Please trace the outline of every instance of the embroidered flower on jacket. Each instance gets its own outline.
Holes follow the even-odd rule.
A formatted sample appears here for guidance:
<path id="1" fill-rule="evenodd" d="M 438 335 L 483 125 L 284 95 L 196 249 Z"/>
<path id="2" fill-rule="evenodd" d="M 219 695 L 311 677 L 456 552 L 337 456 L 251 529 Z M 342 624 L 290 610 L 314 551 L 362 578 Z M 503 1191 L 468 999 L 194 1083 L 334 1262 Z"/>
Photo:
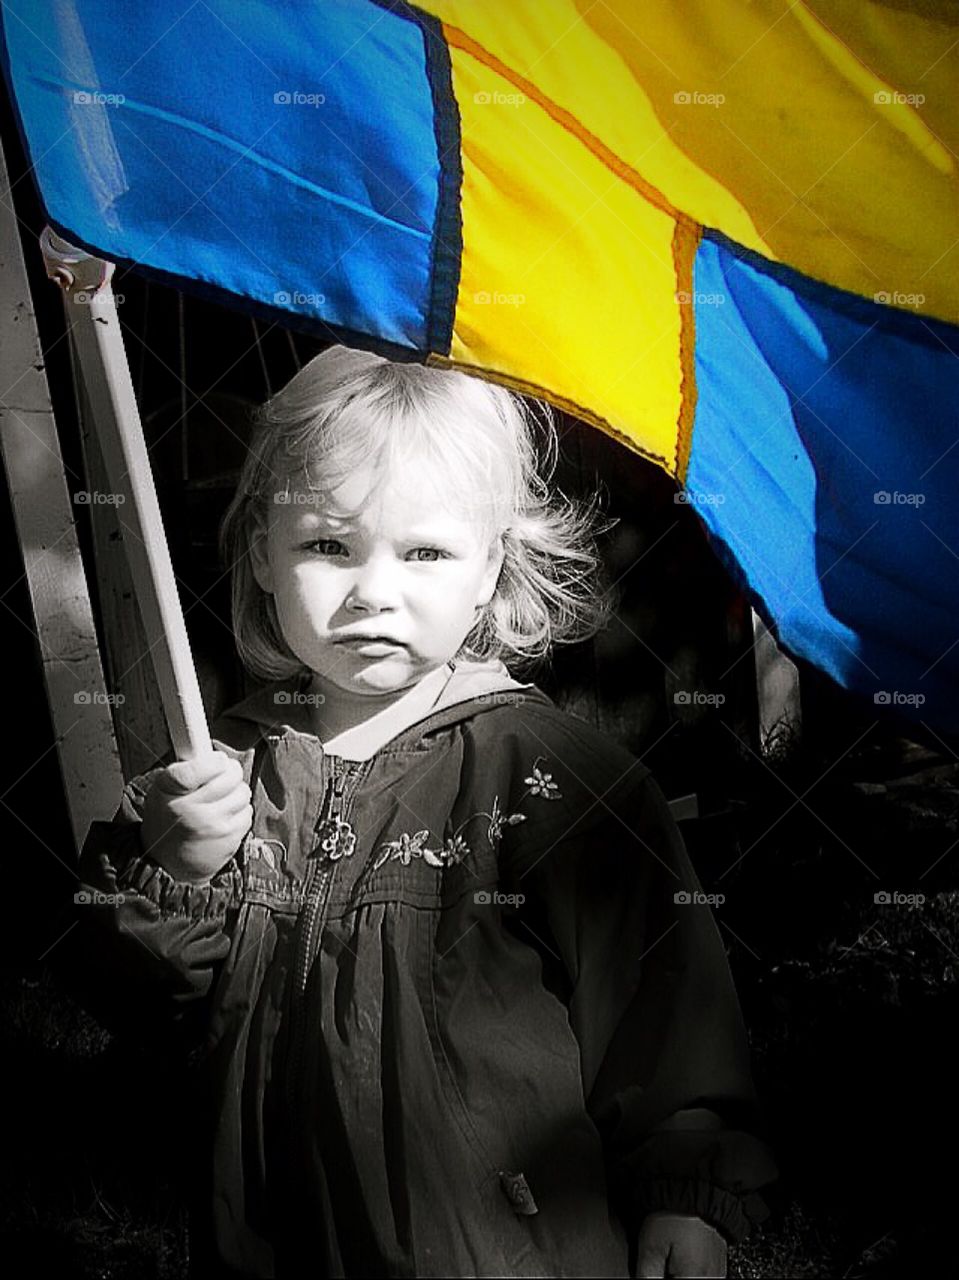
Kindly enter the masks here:
<path id="1" fill-rule="evenodd" d="M 350 823 L 335 815 L 324 820 L 317 828 L 316 833 L 319 839 L 319 849 L 333 861 L 353 855 L 356 842 L 356 834 Z"/>
<path id="2" fill-rule="evenodd" d="M 440 849 L 430 849 L 427 844 L 429 832 L 424 829 L 415 833 L 403 833 L 395 839 L 381 845 L 379 854 L 372 866 L 373 873 L 389 861 L 398 861 L 407 867 L 414 858 L 421 858 L 432 867 L 443 868 L 461 863 L 471 852 L 470 846 L 460 833 L 470 822 L 478 818 L 488 818 L 487 838 L 493 848 L 502 837 L 502 827 L 515 825 L 527 821 L 529 815 L 516 811 L 508 814 L 503 811 L 497 794 L 493 799 L 490 812 L 483 811 L 470 815 L 444 843 Z M 544 773 L 539 766 L 547 757 L 539 755 L 534 762 L 531 775 L 523 780 L 529 789 L 526 794 L 550 800 L 562 799 L 562 795 L 550 773 Z"/>
<path id="3" fill-rule="evenodd" d="M 385 843 L 381 846 L 382 851 L 373 866 L 373 871 L 377 870 L 388 861 L 393 860 L 401 862 L 404 866 L 408 866 L 413 858 L 421 857 L 427 864 L 436 867 L 446 867 L 461 862 L 470 851 L 469 847 L 463 838 L 457 834 L 446 839 L 441 849 L 431 849 L 424 843 L 430 833 L 424 829 L 414 834 L 404 833 L 396 839 Z"/>
<path id="4" fill-rule="evenodd" d="M 270 840 L 254 836 L 250 832 L 244 851 L 244 857 L 249 860 L 262 860 L 274 871 L 278 870 L 277 858 L 284 859 L 286 855 L 286 848 L 280 840 Z M 274 850 L 273 846 L 277 847 L 278 855 Z"/>
<path id="5" fill-rule="evenodd" d="M 430 865 L 436 867 L 444 867 L 461 862 L 470 852 L 469 846 L 461 836 L 457 834 L 452 837 L 447 838 L 442 849 L 433 851 L 424 847 L 423 854 L 424 860 Z"/>
<path id="6" fill-rule="evenodd" d="M 408 866 L 413 857 L 423 857 L 423 846 L 429 835 L 428 830 L 421 830 L 411 836 L 407 833 L 403 833 L 396 843 L 398 847 L 393 852 L 391 856 L 399 860 L 404 866 Z"/>
<path id="7" fill-rule="evenodd" d="M 420 830 L 414 834 L 402 833 L 397 839 L 385 843 L 381 846 L 382 852 L 374 865 L 374 871 L 389 860 L 399 860 L 404 866 L 408 866 L 413 858 L 424 856 L 424 843 L 429 837 L 429 830 Z"/>
<path id="8" fill-rule="evenodd" d="M 503 825 L 515 825 L 526 820 L 527 815 L 518 812 L 508 815 L 500 811 L 498 796 L 494 796 L 492 811 L 489 815 L 480 814 L 475 816 L 490 816 L 490 822 L 487 833 L 489 842 L 492 846 L 501 839 Z"/>
<path id="9" fill-rule="evenodd" d="M 542 772 L 538 766 L 540 760 L 546 760 L 541 755 L 534 763 L 531 776 L 525 778 L 524 782 L 530 787 L 530 794 L 549 800 L 561 799 L 563 794 L 559 791 L 556 783 L 552 781 L 552 774 Z"/>

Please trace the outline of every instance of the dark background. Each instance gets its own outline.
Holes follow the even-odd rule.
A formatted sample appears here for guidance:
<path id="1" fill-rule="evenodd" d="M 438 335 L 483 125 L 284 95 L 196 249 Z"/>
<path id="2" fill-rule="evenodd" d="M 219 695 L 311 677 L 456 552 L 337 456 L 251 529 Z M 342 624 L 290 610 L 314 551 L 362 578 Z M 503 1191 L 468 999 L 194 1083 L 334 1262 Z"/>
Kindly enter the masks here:
<path id="1" fill-rule="evenodd" d="M 593 429 L 559 416 L 564 458 L 555 482 L 571 494 L 603 488 L 606 508 L 621 521 L 603 541 L 604 558 L 621 596 L 615 620 L 597 640 L 560 652 L 536 681 L 562 705 L 593 721 L 645 759 L 670 799 L 695 791 L 705 816 L 682 827 L 705 889 L 727 895 L 717 913 L 744 1006 L 771 1138 L 783 1171 L 766 1228 L 731 1256 L 730 1274 L 744 1276 L 903 1276 L 956 1266 L 950 1236 L 957 1126 L 951 1094 L 956 1071 L 959 767 L 955 741 L 855 701 L 802 664 L 803 734 L 782 734 L 769 757 L 758 750 L 749 610 L 711 553 L 694 512 L 675 502 L 672 480 Z M 23 564 L 5 486 L 0 503 L 8 751 L 0 800 L 6 860 L 0 1023 L 6 1080 L 0 1255 L 13 1270 L 55 1268 L 62 1277 L 184 1277 L 189 1256 L 182 1174 L 192 1160 L 189 1075 L 185 1067 L 108 1030 L 85 1011 L 65 962 L 75 849 L 65 806 Z M 321 344 L 119 272 L 113 282 L 174 562 L 210 716 L 247 691 L 229 636 L 228 582 L 216 557 L 215 531 L 242 456 L 247 409 L 283 384 Z M 37 240 L 43 221 L 16 137 L 5 118 L 3 136 L 69 484 L 87 488 L 59 292 L 44 276 Z M 87 506 L 76 517 L 91 591 L 97 593 Z M 721 708 L 676 705 L 677 688 L 723 693 Z M 876 906 L 877 888 L 926 895 L 920 907 Z"/>

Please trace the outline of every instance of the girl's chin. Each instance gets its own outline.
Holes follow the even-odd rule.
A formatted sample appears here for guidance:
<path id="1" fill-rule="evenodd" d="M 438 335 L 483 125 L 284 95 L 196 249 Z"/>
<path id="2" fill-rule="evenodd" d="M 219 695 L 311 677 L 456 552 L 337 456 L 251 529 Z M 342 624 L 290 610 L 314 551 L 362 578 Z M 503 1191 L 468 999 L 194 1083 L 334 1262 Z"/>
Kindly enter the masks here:
<path id="1" fill-rule="evenodd" d="M 364 693 L 384 693 L 405 688 L 415 681 L 418 673 L 416 667 L 405 653 L 372 657 L 354 657 L 348 668 L 339 665 L 335 675 L 319 673 L 321 680 L 331 683 L 345 692 Z"/>
<path id="2" fill-rule="evenodd" d="M 350 686 L 359 690 L 366 689 L 381 691 L 387 691 L 407 685 L 414 679 L 414 674 L 408 663 L 402 663 L 385 659 L 371 660 L 368 667 L 356 673 L 350 682 Z"/>

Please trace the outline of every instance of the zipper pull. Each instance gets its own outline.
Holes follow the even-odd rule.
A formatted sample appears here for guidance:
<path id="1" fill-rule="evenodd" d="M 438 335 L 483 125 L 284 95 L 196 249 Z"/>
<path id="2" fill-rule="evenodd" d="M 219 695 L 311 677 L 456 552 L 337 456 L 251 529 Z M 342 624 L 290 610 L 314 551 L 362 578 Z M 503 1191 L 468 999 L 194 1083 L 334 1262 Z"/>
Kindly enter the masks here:
<path id="1" fill-rule="evenodd" d="M 356 834 L 354 828 L 338 814 L 334 812 L 334 799 L 342 798 L 346 783 L 345 773 L 341 774 L 339 757 L 332 757 L 333 774 L 327 803 L 324 807 L 324 816 L 316 823 L 315 834 L 318 838 L 318 844 L 314 849 L 314 854 L 324 855 L 333 862 L 353 854 L 356 843 Z"/>
<path id="2" fill-rule="evenodd" d="M 319 838 L 318 852 L 324 854 L 332 861 L 336 861 L 343 857 L 348 857 L 353 854 L 356 843 L 356 833 L 349 821 L 345 821 L 338 815 L 332 815 L 318 824 L 316 833 Z"/>

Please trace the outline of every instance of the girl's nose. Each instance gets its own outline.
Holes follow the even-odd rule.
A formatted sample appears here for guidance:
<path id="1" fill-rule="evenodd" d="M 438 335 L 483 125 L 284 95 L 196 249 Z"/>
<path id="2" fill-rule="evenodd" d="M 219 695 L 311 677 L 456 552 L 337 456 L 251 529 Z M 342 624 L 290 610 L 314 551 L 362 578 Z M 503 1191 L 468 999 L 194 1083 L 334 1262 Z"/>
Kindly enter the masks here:
<path id="1" fill-rule="evenodd" d="M 397 590 L 396 571 L 383 558 L 369 559 L 357 572 L 351 589 L 346 600 L 346 607 L 355 611 L 378 612 L 395 606 L 397 602 L 396 594 Z"/>

